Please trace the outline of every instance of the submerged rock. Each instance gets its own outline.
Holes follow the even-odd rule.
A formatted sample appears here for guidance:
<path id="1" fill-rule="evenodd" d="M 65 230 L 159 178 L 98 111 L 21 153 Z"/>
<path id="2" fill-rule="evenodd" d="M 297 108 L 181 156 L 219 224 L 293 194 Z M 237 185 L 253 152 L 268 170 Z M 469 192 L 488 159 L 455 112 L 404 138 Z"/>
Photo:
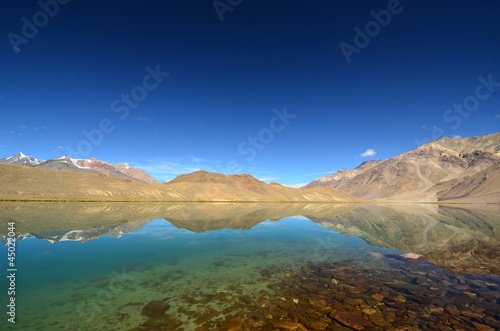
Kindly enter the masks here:
<path id="1" fill-rule="evenodd" d="M 170 305 L 164 302 L 160 301 L 152 301 L 147 304 L 144 307 L 141 312 L 142 315 L 149 317 L 161 317 L 170 307 Z"/>
<path id="2" fill-rule="evenodd" d="M 363 330 L 366 328 L 373 328 L 376 326 L 372 322 L 361 315 L 358 311 L 341 312 L 335 311 L 330 312 L 330 317 L 331 317 L 338 322 L 343 325 L 351 328 L 357 330 Z"/>
<path id="3" fill-rule="evenodd" d="M 398 255 L 398 256 L 403 258 L 409 261 L 419 261 L 417 260 L 425 258 L 424 256 L 420 254 L 410 253 L 406 253 L 404 254 Z"/>

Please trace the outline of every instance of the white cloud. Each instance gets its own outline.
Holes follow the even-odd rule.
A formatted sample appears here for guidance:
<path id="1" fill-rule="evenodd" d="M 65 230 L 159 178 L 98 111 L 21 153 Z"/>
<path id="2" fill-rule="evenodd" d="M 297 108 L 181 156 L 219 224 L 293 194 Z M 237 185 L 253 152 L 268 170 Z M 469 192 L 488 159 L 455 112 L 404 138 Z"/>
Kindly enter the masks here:
<path id="1" fill-rule="evenodd" d="M 458 135 L 451 135 L 451 138 L 462 138 L 462 136 Z"/>
<path id="2" fill-rule="evenodd" d="M 500 118 L 500 114 L 498 114 L 494 117 L 496 118 Z"/>
<path id="3" fill-rule="evenodd" d="M 360 156 L 365 157 L 372 156 L 376 155 L 377 152 L 373 149 L 367 149 L 366 151 L 361 154 L 360 155 Z"/>
<path id="4" fill-rule="evenodd" d="M 308 184 L 309 183 L 299 183 L 297 184 L 282 184 L 285 186 L 293 188 L 300 188 Z"/>
<path id="5" fill-rule="evenodd" d="M 60 145 L 59 144 L 58 149 L 65 149 L 65 147 Z"/>

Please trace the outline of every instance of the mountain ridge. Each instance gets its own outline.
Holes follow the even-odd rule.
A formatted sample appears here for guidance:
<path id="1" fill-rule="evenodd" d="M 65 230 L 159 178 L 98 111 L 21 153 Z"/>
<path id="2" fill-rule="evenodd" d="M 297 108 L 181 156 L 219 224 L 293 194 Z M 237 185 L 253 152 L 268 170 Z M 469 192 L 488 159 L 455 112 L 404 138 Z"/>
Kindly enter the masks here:
<path id="1" fill-rule="evenodd" d="M 125 163 L 114 165 L 94 158 L 84 159 L 76 159 L 66 156 L 44 161 L 20 153 L 0 160 L 0 164 L 18 165 L 48 171 L 37 175 L 51 177 L 59 181 L 63 178 L 83 190 L 73 192 L 67 198 L 65 194 L 66 187 L 60 187 L 59 195 L 54 192 L 44 193 L 39 187 L 31 189 L 27 186 L 21 189 L 15 187 L 15 176 L 26 179 L 36 173 L 25 170 L 3 167 L 0 176 L 4 175 L 12 181 L 6 191 L 11 199 L 19 200 L 28 195 L 31 200 L 40 197 L 55 199 L 90 199 L 103 200 L 123 199 L 127 201 L 138 199 L 155 200 L 214 201 L 297 201 L 398 201 L 429 202 L 448 201 L 455 202 L 500 203 L 500 132 L 487 135 L 464 138 L 441 138 L 385 160 L 369 160 L 350 170 L 342 169 L 330 175 L 318 178 L 297 191 L 277 183 L 265 184 L 249 174 L 226 175 L 201 170 L 188 174 L 182 174 L 171 180 L 161 184 L 148 174 Z M 124 181 L 166 186 L 158 191 L 158 186 L 144 187 L 137 188 L 138 192 L 126 193 L 120 181 L 105 179 L 109 177 L 125 180 Z M 50 171 L 78 173 L 82 177 L 51 173 Z M 81 178 L 87 178 L 95 187 L 80 184 Z M 89 175 L 101 177 L 84 177 Z M 30 180 L 36 182 L 36 177 Z"/>
<path id="2" fill-rule="evenodd" d="M 113 165 L 109 163 L 92 157 L 87 159 L 77 159 L 69 157 L 65 155 L 54 159 L 44 160 L 39 160 L 31 156 L 26 156 L 21 152 L 13 156 L 0 159 L 0 163 L 3 163 L 36 167 L 49 170 L 81 172 L 83 173 L 102 174 L 114 176 L 141 182 L 150 183 L 159 183 L 158 181 L 148 174 L 140 169 L 129 166 L 127 163 L 120 163 L 116 165 Z"/>
<path id="3" fill-rule="evenodd" d="M 323 187 L 308 189 L 298 189 L 273 185 L 262 182 L 249 175 L 236 175 L 228 176 L 212 173 L 207 173 L 210 177 L 219 179 L 219 182 L 190 182 L 185 180 L 191 175 L 184 175 L 184 180 L 172 181 L 165 184 L 149 184 L 109 175 L 63 171 L 56 171 L 33 167 L 9 164 L 0 164 L 0 200 L 29 201 L 163 201 L 240 201 L 283 202 L 287 201 L 296 202 L 362 202 L 362 200 L 337 189 Z"/>
<path id="4" fill-rule="evenodd" d="M 469 177 L 483 171 L 498 173 L 499 168 L 492 166 L 500 161 L 500 132 L 488 135 L 465 138 L 442 138 L 435 140 L 404 153 L 383 161 L 369 164 L 370 166 L 362 166 L 340 173 L 340 177 L 348 171 L 355 176 L 345 176 L 338 180 L 332 180 L 337 173 L 317 179 L 306 186 L 324 185 L 337 188 L 365 200 L 388 200 L 426 202 L 439 201 L 444 197 L 448 198 L 452 195 L 442 194 L 438 197 L 438 192 L 455 187 Z M 488 202 L 500 203 L 500 188 L 489 192 Z M 480 201 L 473 196 L 474 191 L 469 191 L 467 196 L 463 196 L 461 201 Z M 492 181 L 498 182 L 498 176 L 493 174 L 487 177 Z M 455 189 L 454 197 L 458 194 Z M 498 187 L 493 184 L 489 187 Z"/>

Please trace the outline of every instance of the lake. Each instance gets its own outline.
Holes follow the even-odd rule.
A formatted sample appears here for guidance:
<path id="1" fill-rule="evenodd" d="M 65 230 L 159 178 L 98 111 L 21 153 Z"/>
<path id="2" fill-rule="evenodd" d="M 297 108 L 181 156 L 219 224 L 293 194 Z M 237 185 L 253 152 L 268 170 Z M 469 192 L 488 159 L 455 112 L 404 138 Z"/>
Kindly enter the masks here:
<path id="1" fill-rule="evenodd" d="M 15 325 L 8 322 L 9 314 L 2 313 L 1 329 L 37 330 L 413 330 L 500 330 L 500 206 L 442 205 L 431 204 L 403 205 L 236 203 L 112 203 L 108 204 L 92 203 L 0 203 L 0 241 L 7 245 L 9 239 L 8 222 L 15 222 L 16 253 L 15 266 Z M 10 295 L 6 295 L 9 286 L 7 246 L 2 244 L 0 255 L 2 270 L 2 306 L 7 313 Z M 421 254 L 424 258 L 410 261 L 401 257 L 405 253 Z"/>

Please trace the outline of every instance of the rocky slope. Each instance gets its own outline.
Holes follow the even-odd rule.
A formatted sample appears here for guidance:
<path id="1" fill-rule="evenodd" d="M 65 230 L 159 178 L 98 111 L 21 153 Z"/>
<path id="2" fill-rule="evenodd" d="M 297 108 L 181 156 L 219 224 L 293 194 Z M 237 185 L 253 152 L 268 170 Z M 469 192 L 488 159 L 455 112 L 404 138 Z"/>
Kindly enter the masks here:
<path id="1" fill-rule="evenodd" d="M 264 183 L 248 175 L 236 175 L 228 176 L 200 171 L 189 175 L 183 175 L 165 184 L 149 184 L 137 182 L 124 178 L 109 175 L 47 170 L 38 168 L 7 164 L 0 164 L 0 200 L 66 200 L 99 201 L 291 201 L 332 202 L 360 202 L 361 200 L 337 189 L 326 187 L 315 187 L 299 189 L 278 186 Z"/>
<path id="2" fill-rule="evenodd" d="M 471 176 L 469 176 L 460 181 L 455 185 L 448 189 L 446 189 L 437 193 L 437 197 L 439 201 L 452 201 L 459 202 L 464 201 L 482 203 L 496 203 L 500 204 L 500 162 L 498 162 L 485 169 Z"/>
<path id="3" fill-rule="evenodd" d="M 310 184 L 315 185 L 322 182 L 329 186 L 334 187 L 366 200 L 432 201 L 453 199 L 460 194 L 456 191 L 461 188 L 465 189 L 466 185 L 458 185 L 470 177 L 481 172 L 495 172 L 497 168 L 491 166 L 500 161 L 500 133 L 478 137 L 464 138 L 442 138 L 421 146 L 414 150 L 394 157 L 387 160 L 359 167 L 350 172 L 355 175 L 350 178 L 342 177 L 337 182 L 326 179 L 319 179 Z M 462 200 L 470 199 L 475 200 L 475 194 L 481 193 L 477 190 L 470 190 L 462 195 Z M 488 182 L 498 182 L 498 177 L 493 174 L 485 176 Z M 438 195 L 438 193 L 455 187 L 453 195 L 443 193 Z M 496 187 L 496 183 L 483 183 L 481 186 Z M 500 193 L 493 190 L 489 193 L 498 198 Z M 491 201 L 497 199 L 491 196 Z"/>

